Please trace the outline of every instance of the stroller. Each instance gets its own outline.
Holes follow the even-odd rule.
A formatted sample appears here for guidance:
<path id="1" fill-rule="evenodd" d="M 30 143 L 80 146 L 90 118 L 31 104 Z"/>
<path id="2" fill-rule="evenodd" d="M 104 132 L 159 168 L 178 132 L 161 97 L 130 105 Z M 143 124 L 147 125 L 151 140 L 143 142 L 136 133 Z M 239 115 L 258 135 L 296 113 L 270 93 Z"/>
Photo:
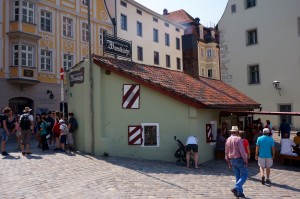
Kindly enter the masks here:
<path id="1" fill-rule="evenodd" d="M 174 139 L 177 143 L 179 147 L 176 151 L 175 153 L 175 157 L 178 158 L 177 162 L 181 162 L 181 161 L 185 163 L 186 163 L 186 151 L 185 146 L 178 138 L 177 140 L 175 135 L 174 138 Z M 190 157 L 190 161 L 189 165 L 194 166 L 195 164 L 194 158 L 193 157 L 191 152 Z"/>

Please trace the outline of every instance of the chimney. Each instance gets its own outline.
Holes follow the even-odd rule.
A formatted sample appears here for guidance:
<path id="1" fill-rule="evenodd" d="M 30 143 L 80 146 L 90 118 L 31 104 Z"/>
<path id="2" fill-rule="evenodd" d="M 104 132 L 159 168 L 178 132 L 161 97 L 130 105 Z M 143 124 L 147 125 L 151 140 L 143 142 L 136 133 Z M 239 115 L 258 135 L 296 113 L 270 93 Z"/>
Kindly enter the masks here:
<path id="1" fill-rule="evenodd" d="M 163 11 L 163 15 L 168 15 L 168 10 L 165 8 Z"/>
<path id="2" fill-rule="evenodd" d="M 199 76 L 198 49 L 198 45 L 197 38 L 196 36 L 192 34 L 187 34 L 189 35 L 183 35 L 182 38 L 182 42 L 183 62 L 183 71 L 193 77 L 198 78 Z"/>

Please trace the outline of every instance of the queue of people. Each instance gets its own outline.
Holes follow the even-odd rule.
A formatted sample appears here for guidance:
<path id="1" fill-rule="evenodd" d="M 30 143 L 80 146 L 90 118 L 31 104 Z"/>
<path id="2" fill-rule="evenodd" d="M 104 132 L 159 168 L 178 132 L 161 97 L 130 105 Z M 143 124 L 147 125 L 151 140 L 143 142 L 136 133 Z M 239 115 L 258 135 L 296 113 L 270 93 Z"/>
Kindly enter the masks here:
<path id="1" fill-rule="evenodd" d="M 33 110 L 29 107 L 25 107 L 22 115 L 14 115 L 11 108 L 7 107 L 3 109 L 0 120 L 1 149 L 2 156 L 6 156 L 9 155 L 6 149 L 6 143 L 10 136 L 15 136 L 16 140 L 17 150 L 21 150 L 23 156 L 31 154 L 30 142 L 32 136 L 35 136 L 38 142 L 38 148 L 44 152 L 50 149 L 50 147 L 54 147 L 54 151 L 58 151 L 65 152 L 67 144 L 69 150 L 74 150 L 74 145 L 73 134 L 78 127 L 77 121 L 74 117 L 74 113 L 68 113 L 69 118 L 64 118 L 64 116 L 61 112 L 50 111 L 46 113 L 36 114 L 35 121 L 30 112 Z"/>

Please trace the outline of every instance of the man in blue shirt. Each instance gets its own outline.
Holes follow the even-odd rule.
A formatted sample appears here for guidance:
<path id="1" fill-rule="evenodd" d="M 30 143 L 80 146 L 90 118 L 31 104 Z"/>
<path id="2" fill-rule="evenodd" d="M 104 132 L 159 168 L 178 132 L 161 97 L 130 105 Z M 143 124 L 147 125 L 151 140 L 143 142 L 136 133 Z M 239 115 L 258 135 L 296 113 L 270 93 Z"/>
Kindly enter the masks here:
<path id="1" fill-rule="evenodd" d="M 290 138 L 290 133 L 291 129 L 290 126 L 286 121 L 286 119 L 281 120 L 283 121 L 280 126 L 279 129 L 278 135 L 279 137 L 281 133 L 281 138 Z M 287 132 L 287 136 L 286 137 L 284 136 Z"/>
<path id="2" fill-rule="evenodd" d="M 263 135 L 258 138 L 257 141 L 256 146 L 256 150 L 255 159 L 258 160 L 258 164 L 260 168 L 261 179 L 261 183 L 264 185 L 266 183 L 270 184 L 271 182 L 269 178 L 270 176 L 270 168 L 273 164 L 273 160 L 275 156 L 275 143 L 273 139 L 273 138 L 268 136 L 270 132 L 269 128 L 264 128 L 263 131 Z M 266 168 L 266 172 L 267 178 L 265 182 L 265 176 L 264 171 Z"/>

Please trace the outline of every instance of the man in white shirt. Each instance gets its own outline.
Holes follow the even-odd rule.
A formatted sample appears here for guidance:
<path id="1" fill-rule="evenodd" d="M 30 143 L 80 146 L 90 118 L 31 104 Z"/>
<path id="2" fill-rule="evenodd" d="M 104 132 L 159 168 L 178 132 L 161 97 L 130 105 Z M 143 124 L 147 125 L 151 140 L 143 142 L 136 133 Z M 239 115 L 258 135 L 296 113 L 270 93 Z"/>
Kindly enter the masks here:
<path id="1" fill-rule="evenodd" d="M 187 166 L 189 169 L 190 156 L 190 152 L 193 151 L 193 153 L 195 164 L 195 168 L 198 168 L 198 141 L 196 137 L 194 136 L 190 136 L 187 138 L 186 145 L 186 156 Z"/>
<path id="2" fill-rule="evenodd" d="M 293 153 L 293 146 L 297 146 L 296 145 L 291 139 L 287 138 L 288 137 L 288 133 L 284 133 L 286 134 L 284 135 L 280 142 L 281 146 L 281 149 L 280 153 L 286 155 L 297 156 L 297 154 L 295 153 Z"/>

